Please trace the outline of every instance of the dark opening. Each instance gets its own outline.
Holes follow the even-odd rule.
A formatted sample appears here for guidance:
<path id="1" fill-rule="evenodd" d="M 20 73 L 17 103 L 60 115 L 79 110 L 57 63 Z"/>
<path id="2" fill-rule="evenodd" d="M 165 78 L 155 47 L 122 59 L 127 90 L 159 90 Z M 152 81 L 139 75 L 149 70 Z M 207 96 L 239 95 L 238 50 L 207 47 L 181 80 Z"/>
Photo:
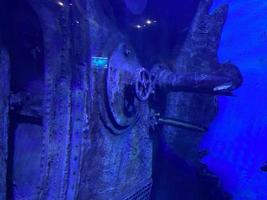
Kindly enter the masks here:
<path id="1" fill-rule="evenodd" d="M 198 7 L 200 0 L 188 0 L 184 1 L 172 0 L 148 0 L 146 7 L 142 13 L 138 15 L 132 13 L 126 6 L 123 0 L 104 0 L 100 2 L 104 5 L 110 3 L 113 9 L 117 24 L 119 28 L 127 33 L 134 48 L 138 56 L 145 67 L 150 68 L 154 62 L 163 61 L 171 63 L 174 58 L 175 51 L 179 50 L 182 46 L 185 40 Z M 144 27 L 147 20 L 151 20 L 153 25 Z M 131 4 L 136 4 L 139 2 L 133 0 Z M 110 13 L 110 9 L 107 9 L 106 13 Z M 139 24 L 143 28 L 136 28 Z"/>
<path id="2" fill-rule="evenodd" d="M 42 106 L 42 91 L 44 80 L 44 72 L 43 39 L 41 26 L 39 21 L 37 15 L 26 0 L 3 0 L 0 2 L 1 28 L 3 27 L 1 35 L 5 45 L 9 52 L 10 60 L 10 69 L 11 81 L 10 83 L 12 96 L 21 97 L 21 98 L 17 104 L 11 105 L 10 114 L 9 136 L 8 143 L 8 150 L 7 189 L 7 199 L 14 199 L 14 188 L 18 187 L 14 180 L 14 169 L 22 167 L 20 166 L 14 166 L 14 150 L 16 146 L 29 145 L 33 145 L 29 137 L 28 130 L 21 128 L 20 135 L 24 135 L 22 139 L 24 140 L 19 145 L 16 136 L 16 131 L 20 123 L 21 124 L 25 124 L 42 126 L 42 116 L 21 113 L 23 109 L 27 111 L 28 108 L 23 108 L 25 107 L 24 103 L 28 104 L 29 110 L 31 106 L 31 102 L 35 102 L 35 106 Z M 39 134 L 38 130 L 35 134 Z M 29 168 L 31 167 L 29 162 Z M 22 157 L 26 155 L 21 155 Z"/>

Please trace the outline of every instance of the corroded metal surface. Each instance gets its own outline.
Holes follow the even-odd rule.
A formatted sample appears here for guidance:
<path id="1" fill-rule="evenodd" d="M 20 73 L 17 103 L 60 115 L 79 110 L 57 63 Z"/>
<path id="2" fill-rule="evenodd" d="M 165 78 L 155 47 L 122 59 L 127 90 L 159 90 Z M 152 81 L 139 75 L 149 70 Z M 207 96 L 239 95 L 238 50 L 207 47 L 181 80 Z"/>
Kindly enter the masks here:
<path id="1" fill-rule="evenodd" d="M 169 69 L 178 74 L 188 73 L 197 74 L 203 74 L 225 75 L 220 71 L 228 69 L 226 65 L 220 64 L 217 59 L 217 53 L 222 31 L 227 15 L 227 6 L 224 6 L 218 9 L 213 13 L 209 14 L 209 9 L 211 5 L 211 1 L 202 1 L 199 6 L 198 12 L 197 12 L 190 31 L 183 47 L 177 54 L 176 64 L 173 69 Z M 217 110 L 216 96 L 207 94 L 187 93 L 183 93 L 171 93 L 167 95 L 167 103 L 165 115 L 198 124 L 208 127 L 210 123 L 215 117 Z M 174 148 L 177 153 L 183 157 L 187 155 L 185 158 L 190 162 L 194 163 L 199 161 L 197 146 L 201 137 L 197 137 L 193 134 L 190 143 L 188 137 L 182 139 L 184 134 L 190 135 L 190 132 L 174 129 L 169 127 L 163 129 L 166 141 L 170 146 L 170 148 Z M 242 81 L 240 77 L 240 73 L 235 73 L 229 74 L 225 73 L 226 77 L 225 83 L 230 82 L 228 81 L 235 83 L 233 88 L 238 87 Z M 179 149 L 179 147 L 189 145 L 188 148 L 183 149 Z M 212 85 L 212 89 L 216 87 L 216 85 Z M 232 70 L 230 66 L 230 70 L 234 71 L 238 68 Z M 186 143 L 182 145 L 179 145 L 179 143 Z"/>
<path id="2" fill-rule="evenodd" d="M 7 173 L 6 175 L 7 170 L 8 138 L 8 130 L 9 122 L 8 118 L 9 108 L 9 76 L 9 58 L 8 53 L 5 49 L 0 46 L 0 199 L 5 199 L 6 195 L 6 185 Z"/>
<path id="3" fill-rule="evenodd" d="M 229 63 L 225 64 L 222 67 L 218 66 L 218 69 L 214 69 L 210 72 L 202 73 L 197 71 L 195 72 L 189 72 L 175 73 L 166 67 L 161 67 L 157 66 L 153 68 L 153 73 L 156 74 L 156 84 L 161 90 L 168 91 L 173 91 L 199 93 L 205 93 L 213 95 L 231 95 L 232 91 L 236 89 L 241 85 L 242 81 L 241 73 L 239 71 L 237 67 Z M 223 72 L 220 68 L 226 69 L 228 68 L 232 71 L 227 71 L 227 73 Z"/>
<path id="4" fill-rule="evenodd" d="M 240 73 L 234 65 L 230 64 L 220 64 L 217 58 L 217 54 L 223 26 L 227 17 L 228 6 L 222 6 L 212 13 L 208 13 L 212 2 L 203 0 L 200 4 L 194 20 L 183 47 L 176 52 L 176 61 L 175 65 L 168 69 L 180 76 L 180 74 L 213 74 L 217 76 L 219 74 L 225 74 L 229 80 L 233 81 L 229 88 L 235 85 L 233 89 L 237 87 L 242 83 L 242 79 Z M 190 93 L 195 91 L 179 92 L 172 92 L 167 95 L 166 102 L 166 106 L 164 115 L 173 118 L 178 119 L 208 127 L 217 113 L 217 100 L 214 94 L 217 89 L 226 88 L 229 86 L 216 87 L 221 85 L 214 84 L 212 88 L 213 92 L 204 94 L 199 93 Z M 174 152 L 176 158 L 183 159 L 188 166 L 194 168 L 199 168 L 201 156 L 198 147 L 202 136 L 191 130 L 187 130 L 171 127 L 164 127 L 160 135 L 161 143 L 163 147 L 158 150 L 159 155 L 164 155 L 168 152 Z M 155 163 L 162 163 L 166 171 L 172 167 L 168 166 L 168 158 L 158 156 Z M 156 186 L 157 191 L 163 190 L 168 194 L 169 189 L 159 182 Z M 167 172 L 157 171 L 155 175 L 164 179 Z M 174 176 L 176 177 L 175 181 L 179 181 L 179 172 L 175 172 Z M 221 189 L 214 188 L 213 190 L 219 193 Z M 205 167 L 199 171 L 204 175 Z M 173 83 L 168 79 L 170 85 L 178 83 Z M 225 199 L 229 199 L 229 196 L 225 196 Z M 207 192 L 207 196 L 212 195 Z M 227 79 L 225 83 L 229 83 Z"/>
<path id="5" fill-rule="evenodd" d="M 133 105 L 129 96 L 127 102 L 123 102 L 123 107 L 115 101 L 124 101 L 128 85 L 123 83 L 131 69 L 138 66 L 138 62 L 126 52 L 126 60 L 113 61 L 119 57 L 112 57 L 114 50 L 124 39 L 114 25 L 112 19 L 105 16 L 99 1 L 92 0 L 81 2 L 77 5 L 60 4 L 49 2 L 43 2 L 31 1 L 34 8 L 38 13 L 44 31 L 45 55 L 45 73 L 44 122 L 43 145 L 40 179 L 38 199 L 109 199 L 113 196 L 124 196 L 134 184 L 151 177 L 152 143 L 148 135 L 148 127 L 144 122 L 148 113 L 147 104 L 139 104 L 135 99 Z M 94 56 L 102 56 L 110 58 L 110 65 L 116 65 L 107 72 L 90 69 L 90 58 Z M 118 131 L 110 118 L 106 116 L 107 123 L 100 122 L 102 110 L 107 115 L 107 107 L 119 125 L 131 125 L 131 129 L 124 130 L 124 134 L 116 137 L 107 127 L 108 123 L 114 127 L 114 132 Z M 126 71 L 118 72 L 121 79 L 114 79 L 115 69 L 126 63 Z M 143 115 L 137 125 L 136 120 L 136 115 L 141 107 Z M 81 3 L 84 3 L 83 9 L 80 14 Z M 125 90 L 120 95 L 119 90 Z"/>
<path id="6" fill-rule="evenodd" d="M 44 57 L 45 79 L 43 107 L 44 128 L 42 144 L 42 160 L 40 166 L 40 177 L 35 177 L 40 180 L 38 186 L 39 190 L 35 198 L 42 199 L 75 199 L 77 185 L 79 180 L 80 172 L 79 162 L 80 160 L 80 149 L 82 138 L 88 131 L 88 109 L 87 105 L 88 97 L 88 79 L 87 75 L 90 61 L 88 58 L 88 22 L 85 21 L 83 14 L 79 12 L 77 6 L 81 6 L 86 9 L 86 1 L 79 1 L 79 5 L 72 6 L 65 2 L 53 1 L 30 1 L 30 3 L 38 15 L 42 27 L 44 39 Z"/>
<path id="7" fill-rule="evenodd" d="M 125 56 L 125 51 L 129 51 L 129 47 L 124 44 L 120 44 L 110 57 L 109 66 L 106 73 L 106 79 L 105 86 L 106 94 L 104 93 L 102 102 L 103 102 L 101 110 L 101 116 L 104 121 L 104 125 L 108 127 L 114 134 L 121 132 L 121 133 L 130 128 L 134 126 L 140 117 L 140 111 L 141 103 L 135 98 L 132 87 L 134 79 L 134 68 L 139 69 L 140 65 L 133 51 Z"/>
<path id="8" fill-rule="evenodd" d="M 144 103 L 138 112 L 141 112 L 140 120 L 133 125 L 130 129 L 126 129 L 118 135 L 119 134 L 114 135 L 112 131 L 119 132 L 115 125 L 113 131 L 106 127 L 105 121 L 99 121 L 99 114 L 106 111 L 103 107 L 103 96 L 106 92 L 103 86 L 105 85 L 106 75 L 105 71 L 94 71 L 92 79 L 94 100 L 93 98 L 92 117 L 90 123 L 91 127 L 89 135 L 86 138 L 87 144 L 84 148 L 84 155 L 82 165 L 81 167 L 83 175 L 81 178 L 81 185 L 78 198 L 81 199 L 104 199 L 121 196 L 122 197 L 127 195 L 129 190 L 137 184 L 151 177 L 152 147 L 152 142 L 148 134 L 148 126 L 146 122 L 146 118 L 149 114 L 148 105 Z M 123 116 L 117 114 L 118 117 L 124 117 Z M 109 119 L 111 126 L 113 122 Z M 94 180 L 93 182 L 89 180 Z"/>
<path id="9" fill-rule="evenodd" d="M 141 66 L 126 36 L 121 33 L 116 27 L 113 16 L 104 12 L 101 2 L 97 0 L 82 0 L 77 3 L 29 0 L 30 4 L 38 15 L 42 27 L 44 39 L 44 57 L 45 78 L 43 100 L 33 98 L 29 101 L 25 100 L 22 93 L 12 95 L 12 106 L 16 104 L 23 104 L 22 114 L 40 118 L 43 123 L 40 170 L 32 187 L 39 189 L 29 199 L 107 200 L 148 198 L 152 184 L 145 182 L 152 179 L 152 140 L 149 134 L 151 115 L 149 100 L 156 84 L 161 90 L 159 93 L 167 97 L 166 116 L 172 117 L 207 126 L 216 114 L 216 99 L 213 95 L 222 90 L 228 92 L 238 87 L 242 81 L 238 70 L 231 63 L 219 64 L 216 59 L 220 36 L 227 11 L 224 7 L 213 14 L 208 14 L 209 1 L 203 1 L 200 7 L 183 49 L 177 55 L 177 62 L 174 68 L 161 69 L 156 72 L 156 76 L 152 76 L 149 71 Z M 5 166 L 7 146 L 6 142 L 7 138 L 8 87 L 2 83 L 9 83 L 7 61 L 6 55 L 1 49 L 0 56 L 0 69 L 2 78 L 0 94 L 1 98 L 0 105 L 1 130 L 0 137 L 1 150 L 0 155 L 1 178 L 5 176 Z M 181 155 L 185 153 L 184 149 L 180 149 L 181 143 L 189 141 L 192 148 L 187 151 L 186 161 L 194 163 L 200 158 L 194 154 L 200 138 L 185 130 L 164 127 L 163 134 L 167 144 Z M 102 57 L 109 59 L 108 68 L 94 68 L 91 64 L 91 57 Z M 185 90 L 192 92 L 204 92 L 213 94 L 208 95 L 181 93 Z M 0 195 L 4 194 L 3 190 L 5 183 L 0 181 Z M 31 124 L 23 128 L 22 133 L 31 128 Z M 39 107 L 35 110 L 34 101 L 38 102 Z M 175 120 L 168 120 L 168 124 L 173 124 Z M 39 126 L 35 132 L 42 132 Z M 107 10 L 112 9 L 107 2 Z M 176 93 L 170 91 L 181 91 Z"/>
<path id="10" fill-rule="evenodd" d="M 137 101 L 135 95 L 132 96 L 131 87 L 136 70 L 140 65 L 135 57 L 126 38 L 124 38 L 114 25 L 113 18 L 109 18 L 101 12 L 101 8 L 98 1 L 90 1 L 89 6 L 91 11 L 88 17 L 90 24 L 91 52 L 91 56 L 95 56 L 108 57 L 110 60 L 108 69 L 98 70 L 100 69 L 90 69 L 90 83 L 89 94 L 90 110 L 89 133 L 83 138 L 82 149 L 82 156 L 80 168 L 82 174 L 77 197 L 79 199 L 97 199 L 101 200 L 112 199 L 120 199 L 129 195 L 129 191 L 139 183 L 152 177 L 152 141 L 148 133 L 148 125 L 145 123 L 149 113 L 147 102 L 143 103 Z M 128 49 L 123 49 L 122 43 L 126 44 Z"/>
<path id="11" fill-rule="evenodd" d="M 136 73 L 135 88 L 135 92 L 137 97 L 140 101 L 144 101 L 148 100 L 154 89 L 154 86 L 152 78 L 150 73 L 144 68 L 140 68 Z"/>

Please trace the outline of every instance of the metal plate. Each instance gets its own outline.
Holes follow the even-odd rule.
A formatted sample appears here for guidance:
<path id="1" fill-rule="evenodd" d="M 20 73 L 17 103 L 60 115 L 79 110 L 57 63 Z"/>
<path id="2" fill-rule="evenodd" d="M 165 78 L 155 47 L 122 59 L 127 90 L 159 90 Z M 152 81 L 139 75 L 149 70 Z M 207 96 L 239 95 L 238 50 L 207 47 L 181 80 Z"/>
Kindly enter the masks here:
<path id="1" fill-rule="evenodd" d="M 141 68 L 136 56 L 130 48 L 124 44 L 120 44 L 116 50 L 113 53 L 110 58 L 109 62 L 106 76 L 105 101 L 105 109 L 104 114 L 102 111 L 102 117 L 105 126 L 109 128 L 114 134 L 119 134 L 125 131 L 129 128 L 133 126 L 138 120 L 141 112 L 141 102 L 136 98 L 135 93 L 135 78 L 136 70 Z"/>

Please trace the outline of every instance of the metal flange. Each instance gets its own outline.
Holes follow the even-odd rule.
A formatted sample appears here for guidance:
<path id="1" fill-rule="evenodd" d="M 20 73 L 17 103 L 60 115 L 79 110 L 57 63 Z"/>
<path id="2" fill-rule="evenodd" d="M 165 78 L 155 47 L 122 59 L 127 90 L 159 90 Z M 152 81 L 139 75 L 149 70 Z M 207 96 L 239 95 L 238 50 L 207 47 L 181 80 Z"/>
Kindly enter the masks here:
<path id="1" fill-rule="evenodd" d="M 108 69 L 103 69 L 106 71 L 104 77 L 105 84 L 104 85 L 105 88 L 102 88 L 104 99 L 102 100 L 100 112 L 101 112 L 101 119 L 105 127 L 111 131 L 112 133 L 117 135 L 122 134 L 126 132 L 138 122 L 142 113 L 142 102 L 136 97 L 134 88 L 135 82 L 135 76 L 136 68 L 141 69 L 139 62 L 132 50 L 124 44 L 120 44 L 117 49 L 116 48 L 109 59 Z"/>

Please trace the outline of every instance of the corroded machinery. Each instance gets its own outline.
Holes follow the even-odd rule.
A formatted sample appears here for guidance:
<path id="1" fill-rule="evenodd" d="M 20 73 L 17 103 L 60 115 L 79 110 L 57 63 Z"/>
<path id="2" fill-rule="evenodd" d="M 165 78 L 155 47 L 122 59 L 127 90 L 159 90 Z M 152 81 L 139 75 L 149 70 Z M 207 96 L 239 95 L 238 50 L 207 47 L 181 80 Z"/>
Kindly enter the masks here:
<path id="1" fill-rule="evenodd" d="M 37 89 L 31 85 L 24 91 L 14 93 L 9 90 L 9 69 L 13 67 L 9 62 L 8 55 L 4 46 L 0 47 L 0 69 L 1 83 L 0 114 L 1 124 L 0 177 L 7 177 L 6 164 L 9 159 L 13 159 L 12 163 L 24 164 L 19 168 L 15 167 L 8 172 L 14 174 L 0 183 L 0 198 L 4 199 L 6 195 L 15 199 L 30 199 L 103 200 L 112 199 L 116 200 L 149 199 L 152 182 L 152 142 L 150 128 L 160 123 L 199 132 L 205 132 L 209 124 L 209 118 L 205 123 L 193 122 L 190 118 L 182 119 L 181 115 L 187 116 L 185 112 L 176 116 L 178 104 L 185 98 L 191 101 L 197 96 L 205 102 L 214 102 L 215 95 L 231 95 L 232 90 L 240 86 L 242 79 L 238 69 L 230 63 L 219 64 L 217 60 L 217 53 L 220 36 L 227 12 L 226 8 L 222 8 L 212 15 L 208 15 L 209 1 L 202 1 L 183 49 L 177 53 L 175 66 L 170 67 L 163 63 L 156 64 L 148 69 L 143 67 L 127 37 L 116 28 L 113 16 L 109 16 L 104 12 L 102 3 L 97 0 L 81 0 L 76 2 L 46 1 L 39 1 L 29 0 L 29 5 L 36 13 L 43 31 L 44 75 L 44 81 L 39 80 Z M 164 94 L 167 99 L 167 106 L 164 113 L 159 114 L 152 109 L 150 101 L 155 94 Z M 12 111 L 17 116 L 30 118 L 29 122 L 17 123 L 16 130 L 8 129 L 10 120 L 8 113 Z M 8 130 L 12 131 L 20 140 L 15 140 L 15 144 L 8 147 Z M 174 138 L 176 134 L 170 126 L 164 131 Z M 11 158 L 7 156 L 11 148 L 15 148 L 15 152 Z M 206 109 L 211 104 L 206 104 L 200 108 Z M 32 181 L 23 179 L 27 174 Z"/>
<path id="2" fill-rule="evenodd" d="M 166 66 L 158 64 L 151 68 L 151 72 L 142 67 L 136 56 L 131 48 L 125 44 L 120 44 L 110 57 L 106 67 L 95 69 L 96 76 L 101 75 L 95 79 L 103 81 L 99 81 L 105 85 L 99 84 L 101 88 L 105 88 L 104 93 L 99 93 L 103 98 L 103 104 L 101 107 L 101 119 L 104 125 L 108 129 L 115 134 L 120 134 L 131 128 L 139 122 L 141 116 L 149 115 L 151 120 L 144 123 L 149 126 L 153 126 L 159 122 L 171 125 L 175 125 L 199 131 L 206 132 L 205 128 L 177 120 L 165 118 L 160 118 L 159 113 L 153 113 L 150 108 L 148 112 L 143 109 L 148 106 L 150 97 L 154 95 L 156 91 L 165 93 L 174 92 L 206 93 L 212 95 L 232 95 L 232 91 L 240 86 L 242 79 L 238 70 L 234 65 L 228 63 L 221 66 L 213 72 L 207 73 L 191 72 L 193 73 L 177 73 L 173 72 Z M 229 73 L 222 72 L 222 68 Z"/>

